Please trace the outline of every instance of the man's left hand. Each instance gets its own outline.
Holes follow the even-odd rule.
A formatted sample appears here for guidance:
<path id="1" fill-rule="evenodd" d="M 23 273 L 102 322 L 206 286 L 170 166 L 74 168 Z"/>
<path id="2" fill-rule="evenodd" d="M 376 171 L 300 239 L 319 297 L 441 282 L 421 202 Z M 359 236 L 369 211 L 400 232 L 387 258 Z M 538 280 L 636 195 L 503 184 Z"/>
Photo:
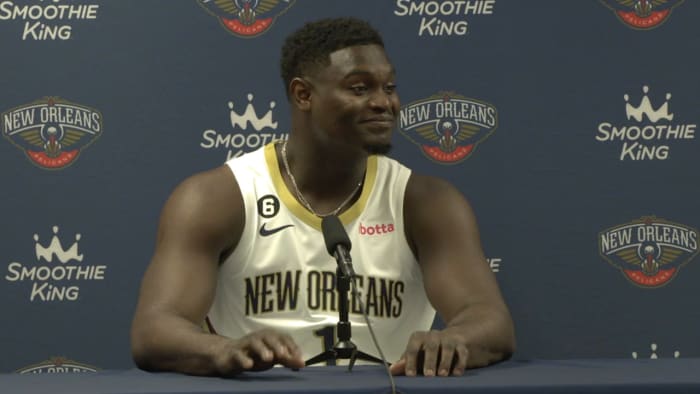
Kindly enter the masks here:
<path id="1" fill-rule="evenodd" d="M 449 328 L 439 331 L 420 331 L 412 333 L 402 358 L 390 366 L 390 370 L 393 375 L 399 375 L 414 376 L 418 374 L 426 376 L 436 376 L 462 375 L 466 369 L 469 352 L 462 336 Z"/>

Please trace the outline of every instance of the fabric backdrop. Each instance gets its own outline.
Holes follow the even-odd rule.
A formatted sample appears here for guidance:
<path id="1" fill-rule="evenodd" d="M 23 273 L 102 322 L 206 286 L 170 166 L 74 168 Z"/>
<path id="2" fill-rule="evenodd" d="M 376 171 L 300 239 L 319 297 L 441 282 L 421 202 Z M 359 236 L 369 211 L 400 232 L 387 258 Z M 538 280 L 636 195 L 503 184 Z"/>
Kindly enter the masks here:
<path id="1" fill-rule="evenodd" d="M 700 264 L 697 257 L 700 221 L 697 125 L 700 120 L 700 1 L 423 0 L 110 0 L 0 0 L 0 255 L 2 314 L 0 372 L 60 372 L 133 367 L 129 350 L 129 328 L 140 280 L 152 253 L 160 209 L 172 189 L 186 177 L 289 134 L 289 110 L 279 72 L 279 50 L 285 37 L 305 22 L 323 17 L 352 16 L 368 19 L 383 35 L 389 55 L 396 68 L 402 108 L 391 155 L 417 172 L 446 178 L 467 196 L 478 217 L 484 250 L 514 316 L 519 344 L 516 359 L 700 357 L 698 291 Z"/>

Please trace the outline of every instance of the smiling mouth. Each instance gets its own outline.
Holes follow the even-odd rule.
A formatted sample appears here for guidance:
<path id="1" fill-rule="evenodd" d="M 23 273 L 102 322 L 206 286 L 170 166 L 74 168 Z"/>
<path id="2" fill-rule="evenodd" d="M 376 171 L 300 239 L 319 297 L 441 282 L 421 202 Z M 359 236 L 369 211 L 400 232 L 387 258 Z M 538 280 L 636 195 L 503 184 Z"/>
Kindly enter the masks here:
<path id="1" fill-rule="evenodd" d="M 393 118 L 373 118 L 371 119 L 367 119 L 362 121 L 361 123 L 362 123 L 385 126 L 393 126 L 394 122 L 395 122 Z"/>

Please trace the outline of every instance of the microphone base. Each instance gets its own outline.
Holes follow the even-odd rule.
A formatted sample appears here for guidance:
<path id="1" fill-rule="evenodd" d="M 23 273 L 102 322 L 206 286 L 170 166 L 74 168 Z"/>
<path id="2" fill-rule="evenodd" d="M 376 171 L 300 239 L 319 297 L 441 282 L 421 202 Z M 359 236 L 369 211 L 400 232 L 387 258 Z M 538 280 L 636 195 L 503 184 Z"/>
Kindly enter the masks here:
<path id="1" fill-rule="evenodd" d="M 340 341 L 335 345 L 333 349 L 327 350 L 311 358 L 304 363 L 308 366 L 326 361 L 328 365 L 336 365 L 336 360 L 343 359 L 349 359 L 350 361 L 348 370 L 351 372 L 356 360 L 361 360 L 380 364 L 384 364 L 383 360 L 358 350 L 355 344 L 349 340 L 347 341 Z"/>

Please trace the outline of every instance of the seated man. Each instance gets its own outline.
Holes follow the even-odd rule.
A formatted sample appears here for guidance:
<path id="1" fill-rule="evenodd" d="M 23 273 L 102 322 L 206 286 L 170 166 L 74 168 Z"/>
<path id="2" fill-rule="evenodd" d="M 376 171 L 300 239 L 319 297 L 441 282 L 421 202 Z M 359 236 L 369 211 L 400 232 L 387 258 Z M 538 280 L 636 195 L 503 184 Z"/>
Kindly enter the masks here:
<path id="1" fill-rule="evenodd" d="M 349 17 L 308 23 L 288 38 L 282 49 L 281 70 L 291 111 L 290 137 L 229 161 L 224 166 L 190 177 L 176 188 L 163 208 L 154 256 L 145 274 L 132 328 L 132 349 L 135 362 L 142 369 L 179 371 L 190 374 L 230 376 L 246 370 L 263 370 L 278 364 L 293 368 L 303 367 L 307 359 L 334 345 L 334 331 L 338 318 L 335 284 L 336 261 L 327 253 L 320 227 L 322 217 L 337 214 L 350 236 L 358 289 L 393 374 L 438 376 L 459 375 L 467 368 L 485 366 L 510 356 L 514 350 L 514 333 L 511 318 L 494 277 L 484 257 L 473 211 L 460 193 L 445 181 L 416 174 L 386 156 L 400 108 L 393 66 L 387 58 L 380 35 L 366 23 Z M 356 302 L 351 300 L 352 339 L 360 351 L 377 355 Z M 436 309 L 447 325 L 443 330 L 430 331 Z"/>

